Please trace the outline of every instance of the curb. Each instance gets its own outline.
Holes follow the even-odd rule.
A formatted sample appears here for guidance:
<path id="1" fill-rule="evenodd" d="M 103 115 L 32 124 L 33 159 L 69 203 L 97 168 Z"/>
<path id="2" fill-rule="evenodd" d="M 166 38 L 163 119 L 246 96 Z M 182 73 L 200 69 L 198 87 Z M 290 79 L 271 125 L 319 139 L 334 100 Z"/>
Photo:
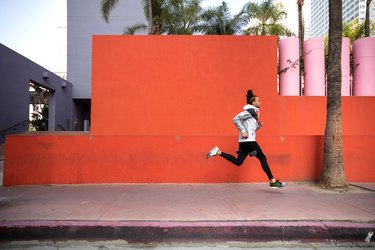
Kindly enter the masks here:
<path id="1" fill-rule="evenodd" d="M 248 221 L 243 222 L 229 221 L 202 222 L 190 221 L 186 222 L 160 221 L 141 222 L 137 221 L 34 221 L 14 221 L 10 222 L 0 222 L 0 240 L 64 239 L 121 239 L 136 243 L 145 243 L 156 242 L 193 240 L 216 241 L 281 241 L 291 241 L 293 240 L 315 242 L 328 241 L 357 242 L 370 243 L 375 229 L 375 223 L 316 221 Z"/>

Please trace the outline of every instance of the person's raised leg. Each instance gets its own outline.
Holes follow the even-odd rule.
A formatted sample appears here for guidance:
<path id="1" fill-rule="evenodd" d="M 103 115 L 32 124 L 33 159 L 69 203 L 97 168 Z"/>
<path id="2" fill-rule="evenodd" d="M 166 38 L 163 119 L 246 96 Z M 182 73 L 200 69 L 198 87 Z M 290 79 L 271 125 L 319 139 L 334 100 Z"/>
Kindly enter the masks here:
<path id="1" fill-rule="evenodd" d="M 237 152 L 237 158 L 230 154 L 225 153 L 220 151 L 220 153 L 219 155 L 230 162 L 236 165 L 237 166 L 241 166 L 244 161 L 245 160 L 247 156 L 247 152 L 245 152 L 239 149 Z"/>
<path id="2" fill-rule="evenodd" d="M 210 150 L 206 156 L 207 159 L 213 156 L 220 156 L 232 163 L 240 167 L 246 158 L 247 154 L 248 153 L 240 149 L 237 152 L 237 157 L 234 156 L 221 151 L 216 145 L 214 148 Z"/>

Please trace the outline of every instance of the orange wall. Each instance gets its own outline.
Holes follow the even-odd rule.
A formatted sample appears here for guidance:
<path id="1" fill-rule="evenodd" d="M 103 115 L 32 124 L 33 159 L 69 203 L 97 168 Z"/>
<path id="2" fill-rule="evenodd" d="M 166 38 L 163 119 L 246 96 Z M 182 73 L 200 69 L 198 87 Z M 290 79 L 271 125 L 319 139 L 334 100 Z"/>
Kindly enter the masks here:
<path id="1" fill-rule="evenodd" d="M 286 181 L 318 180 L 321 172 L 326 103 L 326 97 L 282 97 L 277 95 L 276 86 L 277 66 L 276 53 L 277 37 L 226 36 L 93 36 L 93 68 L 91 134 L 9 136 L 6 140 L 4 176 L 4 185 L 84 183 L 184 183 L 261 182 L 268 181 L 257 160 L 253 158 L 247 159 L 242 167 L 237 167 L 218 157 L 206 161 L 205 154 L 216 144 L 227 152 L 234 154 L 237 148 L 237 131 L 232 122 L 233 116 L 240 111 L 245 103 L 246 90 L 252 88 L 262 101 L 261 119 L 266 124 L 258 133 L 258 141 L 266 155 L 275 176 Z M 375 109 L 375 97 L 343 97 L 344 156 L 345 171 L 349 181 L 375 182 L 375 171 L 371 167 L 375 161 L 375 152 L 373 148 L 375 121 L 372 114 Z"/>
<path id="2" fill-rule="evenodd" d="M 228 135 L 233 135 L 233 128 L 231 120 L 235 113 L 241 111 L 245 101 L 246 90 L 251 87 L 267 102 L 276 98 L 276 83 L 277 69 L 276 46 L 277 42 L 276 37 L 222 36 L 140 36 L 95 36 L 93 40 L 93 52 L 92 121 L 92 135 L 213 135 L 217 136 Z"/>
<path id="3" fill-rule="evenodd" d="M 268 109 L 263 106 L 262 109 L 264 115 L 267 115 L 267 119 L 263 117 L 269 124 L 269 121 L 275 121 L 274 126 L 271 132 L 263 133 L 269 135 L 324 135 L 326 115 L 326 97 L 308 96 L 299 96 L 293 97 L 289 96 L 277 96 Z M 357 97 L 352 96 L 348 97 L 342 97 L 342 109 L 343 135 L 375 135 L 375 119 L 372 115 L 375 109 L 375 97 Z M 273 117 L 277 117 L 276 122 Z M 370 152 L 375 152 L 375 150 Z"/>
<path id="4" fill-rule="evenodd" d="M 236 151 L 235 136 L 186 136 L 102 136 L 78 135 L 72 136 L 38 135 L 36 136 L 7 136 L 3 186 L 42 184 L 72 184 L 95 183 L 217 183 L 240 182 L 265 182 L 267 179 L 258 162 L 255 158 L 248 158 L 242 166 L 238 167 L 218 157 L 208 160 L 204 159 L 208 148 L 212 147 L 214 141 L 227 151 L 232 153 Z M 286 181 L 295 181 L 318 180 L 320 176 L 323 150 L 323 136 L 267 136 L 259 138 L 259 143 L 266 154 L 273 173 L 277 177 Z M 345 170 L 348 181 L 365 182 L 375 182 L 373 163 L 375 161 L 375 154 L 369 151 L 373 144 L 375 136 L 344 136 L 344 154 Z"/>

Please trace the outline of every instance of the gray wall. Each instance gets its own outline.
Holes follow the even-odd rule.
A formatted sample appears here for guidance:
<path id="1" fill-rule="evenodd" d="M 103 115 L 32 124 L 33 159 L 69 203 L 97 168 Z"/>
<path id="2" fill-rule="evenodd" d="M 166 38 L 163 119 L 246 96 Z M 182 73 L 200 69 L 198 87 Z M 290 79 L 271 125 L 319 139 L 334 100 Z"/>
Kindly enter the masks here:
<path id="1" fill-rule="evenodd" d="M 49 131 L 71 130 L 72 126 L 72 84 L 7 47 L 0 43 L 0 133 L 0 143 L 4 142 L 4 134 L 15 134 L 24 132 L 28 130 L 29 108 L 29 84 L 31 80 L 50 90 L 49 107 Z M 48 72 L 49 78 L 43 78 L 43 72 Z M 66 87 L 62 88 L 62 82 L 66 82 Z"/>
<path id="2" fill-rule="evenodd" d="M 111 13 L 109 20 L 109 24 L 104 21 L 101 15 L 100 8 L 100 0 L 67 0 L 67 50 L 68 54 L 67 61 L 67 79 L 74 84 L 73 95 L 73 99 L 90 99 L 91 97 L 92 40 L 92 35 L 102 35 L 104 34 L 119 35 L 123 33 L 124 27 L 139 23 L 147 23 L 144 16 L 141 0 L 120 0 L 118 4 Z"/>

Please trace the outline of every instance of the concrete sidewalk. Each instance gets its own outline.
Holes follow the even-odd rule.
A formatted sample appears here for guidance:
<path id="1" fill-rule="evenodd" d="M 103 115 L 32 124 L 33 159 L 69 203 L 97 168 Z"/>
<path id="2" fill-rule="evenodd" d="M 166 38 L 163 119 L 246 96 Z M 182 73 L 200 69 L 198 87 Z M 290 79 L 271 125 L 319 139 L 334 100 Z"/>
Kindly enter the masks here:
<path id="1" fill-rule="evenodd" d="M 338 193 L 321 190 L 312 185 L 304 183 L 288 183 L 284 189 L 270 189 L 268 183 L 257 183 L 255 184 L 127 184 L 28 186 L 4 187 L 0 189 L 0 238 L 4 240 L 8 239 L 73 238 L 119 238 L 131 241 L 162 241 L 170 239 L 243 240 L 347 240 L 372 242 L 372 234 L 375 230 L 375 183 L 354 183 L 357 187 L 351 186 L 351 192 Z"/>

